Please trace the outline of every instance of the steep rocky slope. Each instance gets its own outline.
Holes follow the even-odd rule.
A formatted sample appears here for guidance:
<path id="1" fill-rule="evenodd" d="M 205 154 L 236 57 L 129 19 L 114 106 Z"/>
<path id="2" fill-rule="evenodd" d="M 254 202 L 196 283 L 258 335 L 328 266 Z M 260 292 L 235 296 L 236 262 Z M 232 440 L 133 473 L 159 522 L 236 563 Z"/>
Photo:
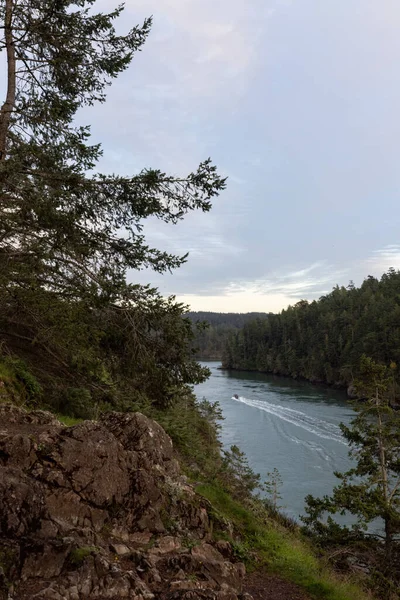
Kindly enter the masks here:
<path id="1" fill-rule="evenodd" d="M 137 600 L 164 599 L 191 599 L 237 600 L 251 597 L 241 593 L 245 567 L 233 560 L 230 544 L 212 541 L 208 502 L 198 496 L 180 473 L 170 438 L 158 424 L 139 413 L 106 415 L 100 422 L 87 421 L 73 427 L 65 427 L 49 413 L 38 411 L 28 413 L 12 405 L 2 404 L 0 412 L 0 600 L 95 600 L 128 598 Z"/>

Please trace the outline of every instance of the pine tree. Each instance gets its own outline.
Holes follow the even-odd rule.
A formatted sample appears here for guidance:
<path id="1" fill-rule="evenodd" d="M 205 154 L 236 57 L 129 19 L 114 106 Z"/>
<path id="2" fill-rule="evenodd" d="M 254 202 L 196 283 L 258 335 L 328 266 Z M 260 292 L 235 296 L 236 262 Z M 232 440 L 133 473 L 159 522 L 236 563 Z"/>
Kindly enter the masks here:
<path id="1" fill-rule="evenodd" d="M 282 495 L 280 493 L 280 489 L 283 482 L 279 470 L 275 467 L 272 472 L 268 472 L 267 475 L 268 479 L 263 483 L 263 488 L 267 493 L 270 501 L 274 509 L 277 510 L 284 507 L 278 505 L 278 501 L 282 499 Z"/>
<path id="2" fill-rule="evenodd" d="M 357 415 L 349 426 L 341 425 L 342 432 L 351 447 L 350 454 L 356 465 L 345 473 L 334 473 L 340 480 L 340 484 L 335 488 L 331 497 L 326 496 L 321 499 L 316 499 L 311 496 L 307 496 L 307 517 L 302 519 L 317 534 L 326 533 L 327 528 L 320 520 L 325 513 L 332 514 L 349 512 L 357 517 L 357 524 L 354 528 L 366 529 L 371 522 L 380 517 L 384 525 L 384 539 L 386 562 L 390 563 L 396 534 L 400 533 L 400 415 L 390 407 L 390 387 L 392 380 L 392 370 L 363 355 L 360 367 L 360 380 L 356 382 L 356 388 L 366 399 L 365 403 L 355 405 Z M 328 527 L 335 528 L 334 522 L 329 518 Z"/>
<path id="3" fill-rule="evenodd" d="M 260 475 L 255 473 L 248 464 L 248 460 L 244 452 L 241 451 L 238 446 L 232 445 L 229 451 L 223 451 L 223 467 L 225 474 L 228 478 L 227 485 L 235 496 L 241 499 L 248 498 L 250 494 L 260 486 Z"/>
<path id="4" fill-rule="evenodd" d="M 336 286 L 331 293 L 313 302 L 302 301 L 278 314 L 270 314 L 263 320 L 246 322 L 241 329 L 228 337 L 223 354 L 223 365 L 228 368 L 248 369 L 304 378 L 314 382 L 318 381 L 342 387 L 353 387 L 354 380 L 359 376 L 360 357 L 365 354 L 378 362 L 388 364 L 392 361 L 400 364 L 400 272 L 390 268 L 379 280 L 369 276 L 358 289 L 351 282 L 347 288 Z M 393 403 L 400 392 L 400 371 L 394 371 Z"/>
<path id="5" fill-rule="evenodd" d="M 122 36 L 117 34 L 113 24 L 123 11 L 123 5 L 108 14 L 94 13 L 95 0 L 0 0 L 0 19 L 4 33 L 0 46 L 7 59 L 7 92 L 0 113 L 0 337 L 7 346 L 33 344 L 67 372 L 72 362 L 90 378 L 95 372 L 98 380 L 104 352 L 108 357 L 108 366 L 114 365 L 117 355 L 131 371 L 134 360 L 139 360 L 135 373 L 138 383 L 147 363 L 159 370 L 157 387 L 163 390 L 176 383 L 198 381 L 205 373 L 191 361 L 187 342 L 191 325 L 179 323 L 185 307 L 164 299 L 151 287 L 127 283 L 127 271 L 148 267 L 162 273 L 180 266 L 187 258 L 149 247 L 143 234 L 143 220 L 151 216 L 172 224 L 182 219 L 189 210 L 209 211 L 212 199 L 226 186 L 208 159 L 194 172 L 180 179 L 151 168 L 132 175 L 108 175 L 96 172 L 96 164 L 102 153 L 101 146 L 90 144 L 90 127 L 76 125 L 75 116 L 79 108 L 105 101 L 107 85 L 128 67 L 136 52 L 140 51 L 150 31 L 151 18 Z M 122 342 L 127 355 L 121 357 Z"/>

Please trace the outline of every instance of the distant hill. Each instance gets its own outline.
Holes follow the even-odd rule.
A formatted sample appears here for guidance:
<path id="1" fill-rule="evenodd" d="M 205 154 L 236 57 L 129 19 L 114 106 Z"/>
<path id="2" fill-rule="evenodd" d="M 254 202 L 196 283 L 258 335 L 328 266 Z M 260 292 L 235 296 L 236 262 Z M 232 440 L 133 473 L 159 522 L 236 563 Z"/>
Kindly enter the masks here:
<path id="1" fill-rule="evenodd" d="M 223 349 L 227 341 L 232 334 L 239 331 L 247 322 L 252 321 L 258 318 L 264 319 L 268 316 L 267 313 L 260 313 L 256 312 L 246 313 L 220 313 L 214 312 L 200 311 L 198 312 L 190 312 L 186 315 L 193 323 L 200 322 L 205 322 L 209 324 L 207 328 L 197 332 L 194 345 L 197 351 L 197 357 L 201 359 L 210 359 L 221 360 Z"/>
<path id="2" fill-rule="evenodd" d="M 400 271 L 390 269 L 379 279 L 369 275 L 358 288 L 351 281 L 347 288 L 336 286 L 331 293 L 311 302 L 303 300 L 278 314 L 269 315 L 267 319 L 248 322 L 228 341 L 223 353 L 223 360 L 225 368 L 257 371 L 284 375 L 339 386 L 347 386 L 357 379 L 361 356 L 365 354 L 376 362 L 391 366 L 394 381 L 398 389 L 395 395 L 400 395 Z"/>

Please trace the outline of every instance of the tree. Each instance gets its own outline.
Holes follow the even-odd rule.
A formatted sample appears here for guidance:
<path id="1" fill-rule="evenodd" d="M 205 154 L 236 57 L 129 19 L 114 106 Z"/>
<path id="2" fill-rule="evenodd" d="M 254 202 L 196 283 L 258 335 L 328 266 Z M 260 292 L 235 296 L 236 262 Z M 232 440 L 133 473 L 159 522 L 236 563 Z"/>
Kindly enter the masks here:
<path id="1" fill-rule="evenodd" d="M 389 405 L 389 392 L 392 375 L 389 368 L 375 362 L 364 355 L 361 359 L 360 369 L 361 379 L 355 383 L 358 392 L 366 397 L 365 404 L 356 404 L 357 415 L 349 426 L 341 425 L 342 432 L 351 447 L 350 454 L 355 461 L 355 466 L 345 473 L 335 473 L 341 483 L 335 488 L 331 497 L 326 496 L 322 499 L 316 499 L 311 496 L 306 497 L 308 516 L 303 519 L 314 531 L 320 534 L 328 529 L 320 520 L 324 513 L 332 514 L 349 512 L 357 517 L 357 528 L 365 529 L 374 519 L 381 518 L 384 524 L 384 539 L 386 562 L 390 564 L 396 534 L 400 532 L 400 415 Z M 335 526 L 331 518 L 327 526 Z"/>
<path id="2" fill-rule="evenodd" d="M 248 369 L 281 374 L 346 387 L 353 385 L 353 380 L 359 376 L 360 357 L 363 353 L 380 363 L 400 362 L 400 272 L 390 269 L 379 280 L 369 276 L 358 289 L 351 282 L 347 288 L 336 286 L 330 294 L 310 303 L 302 301 L 278 314 L 269 314 L 265 320 L 257 319 L 244 323 L 240 331 L 229 334 L 222 354 L 224 366 L 228 368 Z M 400 393 L 400 371 L 394 371 L 394 392 Z"/>
<path id="3" fill-rule="evenodd" d="M 278 501 L 282 499 L 282 497 L 279 490 L 283 482 L 279 470 L 275 467 L 272 472 L 268 472 L 267 475 L 268 479 L 263 483 L 263 488 L 267 493 L 274 509 L 276 510 L 282 508 L 282 507 L 278 505 Z"/>
<path id="4" fill-rule="evenodd" d="M 76 125 L 75 116 L 79 107 L 105 101 L 107 85 L 128 67 L 136 52 L 140 51 L 150 31 L 151 19 L 119 36 L 113 24 L 123 11 L 122 5 L 108 14 L 94 13 L 95 0 L 0 0 L 0 18 L 4 34 L 0 46 L 7 58 L 7 93 L 0 111 L 0 336 L 9 346 L 33 344 L 61 368 L 68 370 L 73 359 L 82 366 L 85 362 L 87 375 L 99 377 L 99 365 L 107 354 L 109 368 L 122 358 L 116 343 L 124 342 L 131 351 L 127 352 L 129 361 L 141 356 L 139 368 L 148 358 L 164 376 L 163 389 L 175 383 L 200 381 L 205 374 L 190 358 L 190 326 L 178 324 L 185 309 L 171 300 L 163 300 L 153 288 L 127 283 L 127 270 L 149 268 L 161 273 L 178 267 L 187 259 L 148 246 L 143 233 L 143 220 L 151 216 L 173 225 L 193 209 L 210 210 L 212 200 L 226 185 L 208 158 L 196 171 L 182 178 L 170 176 L 156 169 L 147 169 L 129 176 L 96 173 L 96 164 L 102 153 L 100 145 L 90 145 L 90 127 Z M 181 335 L 180 349 L 167 353 L 167 358 L 153 350 L 153 345 L 165 350 L 164 325 L 175 340 Z"/>
<path id="5" fill-rule="evenodd" d="M 204 396 L 202 400 L 196 403 L 196 407 L 200 416 L 203 420 L 206 429 L 205 434 L 209 444 L 211 446 L 215 443 L 220 446 L 218 438 L 221 428 L 220 421 L 224 420 L 223 412 L 218 401 L 212 402 L 208 401 Z"/>
<path id="6" fill-rule="evenodd" d="M 197 405 L 200 415 L 205 421 L 211 425 L 213 429 L 217 432 L 221 429 L 221 425 L 219 425 L 219 421 L 224 420 L 223 414 L 222 410 L 218 401 L 212 402 L 208 401 L 204 396 L 203 399 L 197 403 Z"/>
<path id="7" fill-rule="evenodd" d="M 248 460 L 244 452 L 241 451 L 238 446 L 232 445 L 229 451 L 223 451 L 223 468 L 228 479 L 227 484 L 235 496 L 241 499 L 245 499 L 260 486 L 260 475 L 255 473 L 248 464 Z"/>

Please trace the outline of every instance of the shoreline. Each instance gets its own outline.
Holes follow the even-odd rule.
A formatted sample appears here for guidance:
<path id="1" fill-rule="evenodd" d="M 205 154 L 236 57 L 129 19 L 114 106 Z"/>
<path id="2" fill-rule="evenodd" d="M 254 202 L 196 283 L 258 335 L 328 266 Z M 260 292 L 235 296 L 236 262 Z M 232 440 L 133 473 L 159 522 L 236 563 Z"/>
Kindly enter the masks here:
<path id="1" fill-rule="evenodd" d="M 367 399 L 360 397 L 355 397 L 349 394 L 350 384 L 349 385 L 337 383 L 331 384 L 321 381 L 313 381 L 302 376 L 294 377 L 287 374 L 276 373 L 271 371 L 263 371 L 256 369 L 245 369 L 229 367 L 223 367 L 222 365 L 216 368 L 221 371 L 257 373 L 273 376 L 280 378 L 286 378 L 294 381 L 307 383 L 317 387 L 321 387 L 327 389 L 332 389 L 342 391 L 346 394 L 347 400 L 355 402 L 365 402 Z M 400 401 L 393 403 L 389 403 L 391 408 L 394 410 L 400 410 Z"/>
<path id="2" fill-rule="evenodd" d="M 345 392 L 348 399 L 351 400 L 362 400 L 350 396 L 348 392 L 350 385 L 343 384 L 337 383 L 330 384 L 326 382 L 317 380 L 311 380 L 307 378 L 302 376 L 294 377 L 288 374 L 278 373 L 270 371 L 264 371 L 256 369 L 247 369 L 234 367 L 225 367 L 222 365 L 216 368 L 221 371 L 238 372 L 259 373 L 261 374 L 273 376 L 281 378 L 286 378 L 294 381 L 308 383 L 314 386 L 318 387 L 322 387 L 328 389 L 332 389 L 339 390 Z"/>

